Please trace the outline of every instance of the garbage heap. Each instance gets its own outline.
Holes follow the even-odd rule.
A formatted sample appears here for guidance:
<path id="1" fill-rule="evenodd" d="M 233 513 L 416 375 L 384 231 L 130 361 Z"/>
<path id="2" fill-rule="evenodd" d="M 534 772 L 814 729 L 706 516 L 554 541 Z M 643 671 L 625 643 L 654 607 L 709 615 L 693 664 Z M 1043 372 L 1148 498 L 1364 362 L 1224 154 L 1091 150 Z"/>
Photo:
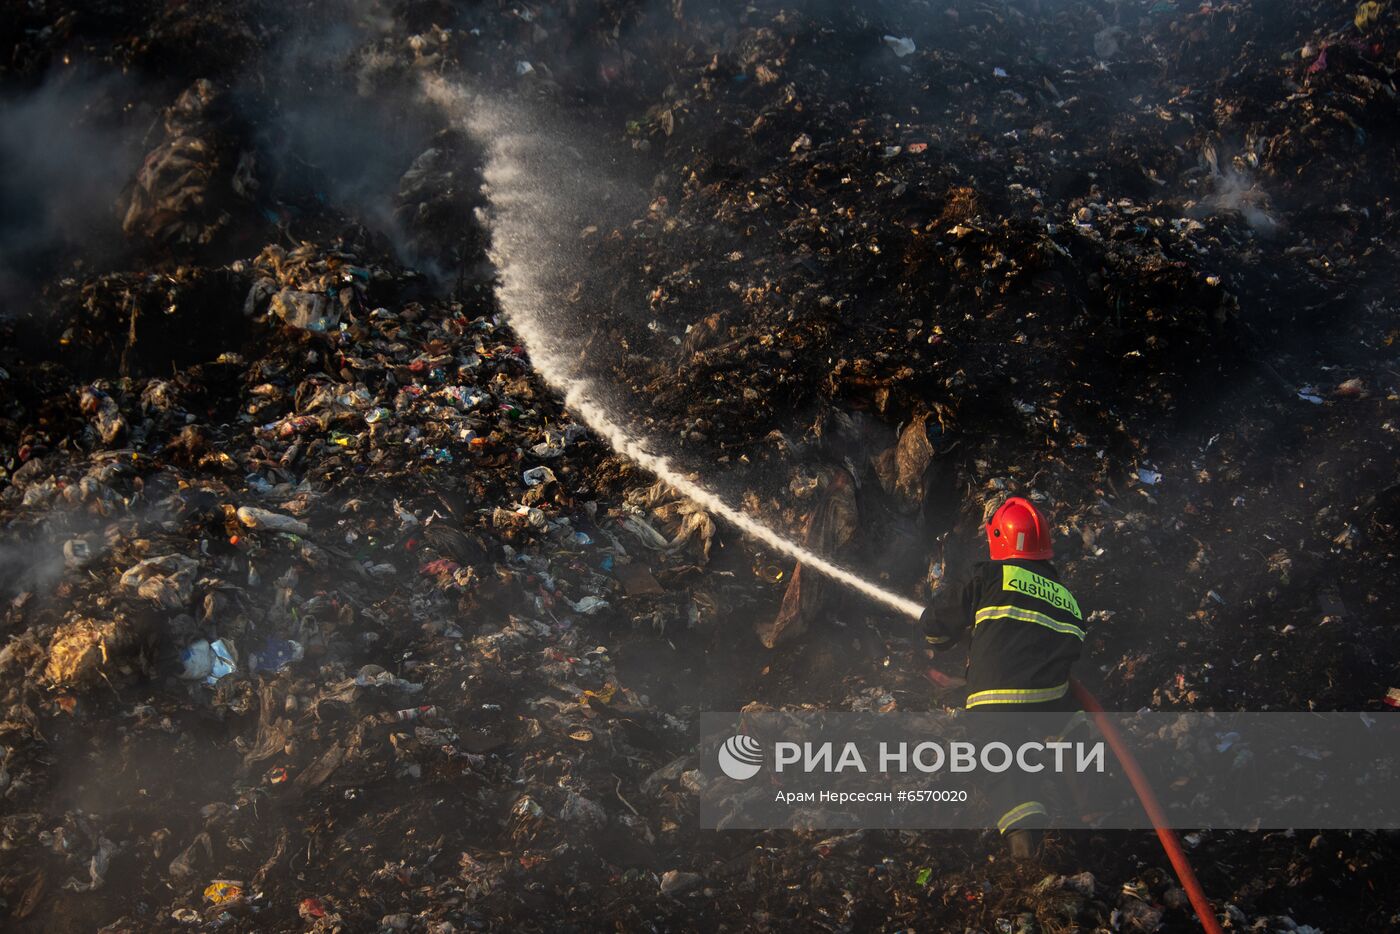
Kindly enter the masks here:
<path id="1" fill-rule="evenodd" d="M 1112 707 L 1377 710 L 1395 705 L 1397 479 L 1395 10 L 1385 3 L 955 0 L 937 5 L 760 3 L 736 9 L 638 3 L 186 3 L 168 7 L 25 4 L 0 76 L 34 126 L 135 152 L 122 185 L 98 204 L 84 185 L 39 187 L 54 223 L 0 229 L 34 261 L 0 276 L 13 315 L 0 322 L 0 572 L 6 644 L 0 650 L 0 899 L 13 930 L 392 930 L 867 927 L 1015 931 L 1192 929 L 1191 913 L 1154 841 L 1141 834 L 1055 834 L 1040 866 L 1009 866 L 993 834 L 698 831 L 695 715 L 751 705 L 891 711 L 957 705 L 958 654 L 929 662 L 909 625 L 730 529 L 608 448 L 541 380 L 497 304 L 480 171 L 483 147 L 417 94 L 425 75 L 457 81 L 590 126 L 625 157 L 598 172 L 644 179 L 645 209 L 576 235 L 582 254 L 565 307 L 581 360 L 622 399 L 638 431 L 772 526 L 905 594 L 924 596 L 976 555 L 983 511 L 1007 494 L 1029 495 L 1053 515 L 1061 570 L 1092 618 L 1080 675 Z M 1398 855 L 1383 833 L 1188 833 L 1196 868 L 1231 930 L 1384 930 L 1400 910 L 1385 883 Z M 6 123 L 7 199 L 48 160 Z"/>

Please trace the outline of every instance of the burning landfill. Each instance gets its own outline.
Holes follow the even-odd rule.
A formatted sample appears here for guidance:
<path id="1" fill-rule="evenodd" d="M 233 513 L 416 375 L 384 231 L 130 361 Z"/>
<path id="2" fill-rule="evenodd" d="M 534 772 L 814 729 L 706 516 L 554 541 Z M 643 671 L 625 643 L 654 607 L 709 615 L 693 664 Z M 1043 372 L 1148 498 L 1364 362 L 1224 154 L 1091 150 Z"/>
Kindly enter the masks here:
<path id="1" fill-rule="evenodd" d="M 1049 514 L 1059 566 L 1092 624 L 1076 674 L 1113 710 L 1377 710 L 1398 705 L 1400 484 L 1398 6 L 1388 0 L 909 0 L 719 3 L 674 0 L 28 1 L 7 13 L 0 133 L 0 567 L 5 642 L 0 650 L 0 910 L 10 931 L 653 929 L 1195 930 L 1199 923 L 1155 839 L 1143 832 L 1050 832 L 1038 863 L 1008 861 L 994 831 L 699 831 L 694 720 L 705 709 L 935 710 L 961 705 L 956 650 L 929 662 L 912 616 L 966 563 L 984 557 L 983 510 L 1018 494 Z M 1215 831 L 1186 834 L 1185 847 L 1225 930 L 1380 931 L 1400 923 L 1393 833 Z"/>

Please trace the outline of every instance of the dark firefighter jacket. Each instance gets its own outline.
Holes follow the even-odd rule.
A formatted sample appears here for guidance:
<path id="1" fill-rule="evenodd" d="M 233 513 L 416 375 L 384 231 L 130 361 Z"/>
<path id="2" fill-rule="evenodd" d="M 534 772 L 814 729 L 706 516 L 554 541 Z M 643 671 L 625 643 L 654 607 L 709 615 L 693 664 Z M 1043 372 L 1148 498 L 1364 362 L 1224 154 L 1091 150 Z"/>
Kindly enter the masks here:
<path id="1" fill-rule="evenodd" d="M 1083 613 L 1074 597 L 1060 582 L 1051 562 L 1014 559 L 976 563 L 967 579 L 943 586 L 922 618 L 927 641 L 934 647 L 952 645 L 971 629 L 970 650 L 967 673 L 968 707 L 1010 704 L 1049 704 L 1067 696 L 1071 664 L 1079 657 L 1086 632 Z"/>

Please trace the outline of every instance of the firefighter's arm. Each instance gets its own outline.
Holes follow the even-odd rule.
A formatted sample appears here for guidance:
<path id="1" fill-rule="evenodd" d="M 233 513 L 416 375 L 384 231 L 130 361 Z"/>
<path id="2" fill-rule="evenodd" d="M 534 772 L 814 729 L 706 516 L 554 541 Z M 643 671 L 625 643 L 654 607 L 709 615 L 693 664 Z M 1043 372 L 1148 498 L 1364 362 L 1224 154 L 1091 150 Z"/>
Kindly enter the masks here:
<path id="1" fill-rule="evenodd" d="M 930 649 L 938 649 L 953 645 L 956 641 L 956 636 L 946 635 L 939 623 L 937 613 L 933 605 L 924 609 L 920 619 L 926 645 Z"/>
<path id="2" fill-rule="evenodd" d="M 972 616 L 973 590 L 974 582 L 969 579 L 960 583 L 940 588 L 929 605 L 922 613 L 920 622 L 928 647 L 937 649 L 954 645 L 968 629 Z"/>

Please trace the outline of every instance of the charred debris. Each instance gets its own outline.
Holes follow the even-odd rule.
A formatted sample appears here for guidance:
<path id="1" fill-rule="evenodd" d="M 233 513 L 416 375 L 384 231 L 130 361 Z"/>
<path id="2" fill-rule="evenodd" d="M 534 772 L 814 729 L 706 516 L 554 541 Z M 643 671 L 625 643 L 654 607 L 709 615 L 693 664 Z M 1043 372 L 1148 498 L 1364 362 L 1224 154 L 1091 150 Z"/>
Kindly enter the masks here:
<path id="1" fill-rule="evenodd" d="M 1192 929 L 1191 912 L 1146 834 L 1059 834 L 1036 872 L 1007 865 L 991 837 L 965 833 L 698 833 L 691 724 L 697 712 L 762 705 L 892 711 L 956 704 L 956 692 L 929 682 L 914 627 L 747 540 L 607 448 L 540 379 L 497 305 L 480 171 L 483 145 L 420 98 L 424 76 L 450 80 L 590 125 L 646 196 L 633 216 L 569 232 L 584 257 L 558 304 L 590 369 L 622 399 L 636 429 L 781 530 L 915 598 L 974 555 L 984 502 L 1006 492 L 1029 496 L 1053 514 L 1063 571 L 1096 619 L 1082 678 L 1120 709 L 1382 710 L 1397 679 L 1397 214 L 1397 10 L 1391 3 L 1138 0 L 942 0 L 936 3 L 388 2 L 33 2 L 4 27 L 2 333 L 0 356 L 0 751 L 0 904 L 9 930 L 266 930 L 927 929 L 1001 932 Z M 1231 931 L 1384 930 L 1396 924 L 1393 834 L 1190 834 L 1196 867 Z"/>

